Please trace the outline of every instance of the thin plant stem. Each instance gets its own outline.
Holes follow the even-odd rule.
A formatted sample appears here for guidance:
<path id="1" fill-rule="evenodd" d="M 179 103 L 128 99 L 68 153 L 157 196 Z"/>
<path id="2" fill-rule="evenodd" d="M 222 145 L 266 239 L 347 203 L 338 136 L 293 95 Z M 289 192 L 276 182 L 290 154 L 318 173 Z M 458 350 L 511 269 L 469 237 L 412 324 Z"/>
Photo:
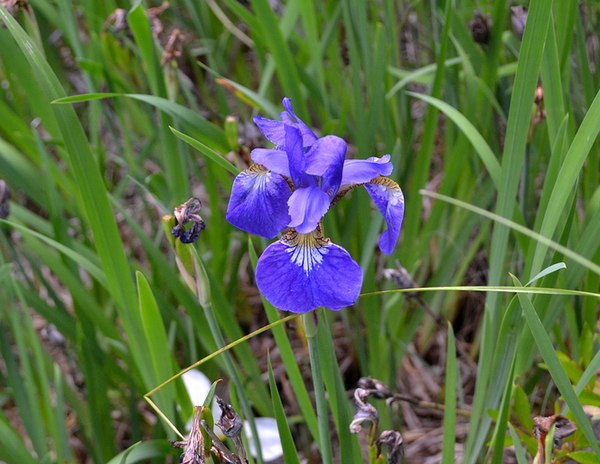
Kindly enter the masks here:
<path id="1" fill-rule="evenodd" d="M 203 309 L 211 332 L 218 348 L 224 348 L 226 344 L 223 334 L 215 315 L 210 297 L 210 286 L 204 265 L 196 249 L 192 249 L 195 260 L 196 295 L 199 302 Z M 234 384 L 241 407 L 251 429 L 252 437 L 257 453 L 257 461 L 261 464 L 263 463 L 261 448 L 258 434 L 252 410 L 244 390 L 244 386 L 237 369 L 229 352 L 223 352 L 223 360 L 228 374 Z"/>
<path id="2" fill-rule="evenodd" d="M 259 463 L 263 463 L 259 438 L 254 419 L 253 413 L 244 391 L 244 386 L 239 376 L 229 352 L 224 352 L 223 357 L 224 363 L 229 375 L 235 386 L 241 406 L 244 412 L 252 433 L 252 439 L 257 451 L 257 459 Z M 217 321 L 211 304 L 209 303 L 204 308 L 205 315 L 214 338 L 219 348 L 224 347 L 226 344 L 220 327 Z"/>
<path id="3" fill-rule="evenodd" d="M 329 426 L 328 410 L 323 381 L 317 336 L 319 328 L 317 323 L 318 317 L 323 308 L 317 308 L 314 313 L 307 313 L 302 316 L 309 352 L 311 371 L 315 397 L 319 430 L 320 449 L 322 457 L 323 464 L 332 464 L 333 460 L 330 437 Z"/>

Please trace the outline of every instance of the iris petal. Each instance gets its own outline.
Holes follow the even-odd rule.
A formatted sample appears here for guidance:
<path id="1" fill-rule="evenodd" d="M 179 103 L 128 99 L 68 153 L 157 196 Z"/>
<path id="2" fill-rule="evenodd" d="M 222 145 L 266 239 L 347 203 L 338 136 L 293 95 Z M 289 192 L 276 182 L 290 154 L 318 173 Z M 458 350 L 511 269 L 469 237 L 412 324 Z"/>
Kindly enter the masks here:
<path id="1" fill-rule="evenodd" d="M 287 203 L 291 195 L 291 191 L 285 179 L 276 173 L 265 170 L 257 165 L 253 165 L 252 167 L 242 172 L 235 178 L 232 188 L 232 192 L 226 215 L 227 220 L 233 225 L 250 233 L 262 236 L 270 239 L 275 237 L 282 229 L 286 227 L 290 220 Z"/>
<path id="2" fill-rule="evenodd" d="M 392 163 L 390 161 L 390 155 L 385 155 L 381 158 L 371 157 L 365 160 L 349 160 L 345 161 L 341 183 L 342 185 L 347 184 L 361 184 L 370 181 L 379 175 L 386 176 L 390 175 L 393 169 Z"/>
<path id="3" fill-rule="evenodd" d="M 293 192 L 288 201 L 289 209 L 291 220 L 287 226 L 295 228 L 301 234 L 312 232 L 317 226 L 320 221 L 329 208 L 330 204 L 330 199 L 328 195 L 316 186 L 298 189 Z"/>
<path id="4" fill-rule="evenodd" d="M 297 127 L 300 131 L 302 136 L 302 143 L 303 147 L 309 147 L 318 139 L 314 133 L 293 111 L 290 98 L 287 97 L 283 99 L 282 103 L 284 107 L 289 114 L 293 119 Z M 283 121 L 285 119 L 282 117 Z"/>
<path id="5" fill-rule="evenodd" d="M 336 310 L 353 304 L 358 297 L 362 285 L 363 271 L 345 249 L 323 238 L 319 230 L 309 234 L 301 234 L 291 231 L 283 239 L 272 244 L 264 251 L 257 264 L 256 273 L 256 280 L 260 291 L 271 304 L 283 310 L 299 313 L 305 313 L 321 306 Z"/>
<path id="6" fill-rule="evenodd" d="M 287 97 L 283 99 L 283 105 L 287 112 L 280 113 L 281 121 L 273 120 L 258 116 L 254 117 L 254 121 L 260 130 L 267 139 L 278 147 L 282 148 L 285 147 L 285 137 L 284 124 L 292 125 L 298 129 L 300 133 L 303 147 L 309 147 L 318 139 L 314 133 L 294 112 L 291 105 L 291 100 Z"/>
<path id="7" fill-rule="evenodd" d="M 300 130 L 293 126 L 287 124 L 284 126 L 285 134 L 285 150 L 287 154 L 291 179 L 296 188 L 301 188 L 315 185 L 316 182 L 314 176 L 308 175 L 305 172 L 306 161 Z"/>
<path id="8" fill-rule="evenodd" d="M 279 147 L 283 147 L 285 143 L 285 137 L 283 123 L 280 121 L 273 120 L 261 117 L 262 116 L 255 116 L 253 119 L 258 128 L 267 139 L 274 144 Z"/>
<path id="9" fill-rule="evenodd" d="M 321 189 L 333 197 L 339 188 L 342 179 L 342 175 L 347 147 L 346 142 L 342 139 L 336 136 L 330 135 L 321 138 L 317 140 L 306 154 L 305 159 L 305 172 L 310 175 L 322 177 L 321 182 Z"/>
<path id="10" fill-rule="evenodd" d="M 397 242 L 400 233 L 404 212 L 404 196 L 399 186 L 389 178 L 379 177 L 369 184 L 366 184 L 365 187 L 387 223 L 388 229 L 383 232 L 379 240 L 379 247 L 384 254 L 391 254 Z"/>
<path id="11" fill-rule="evenodd" d="M 283 176 L 290 177 L 288 158 L 287 153 L 281 150 L 259 148 L 252 150 L 251 157 L 254 162 L 267 168 L 267 169 Z"/>

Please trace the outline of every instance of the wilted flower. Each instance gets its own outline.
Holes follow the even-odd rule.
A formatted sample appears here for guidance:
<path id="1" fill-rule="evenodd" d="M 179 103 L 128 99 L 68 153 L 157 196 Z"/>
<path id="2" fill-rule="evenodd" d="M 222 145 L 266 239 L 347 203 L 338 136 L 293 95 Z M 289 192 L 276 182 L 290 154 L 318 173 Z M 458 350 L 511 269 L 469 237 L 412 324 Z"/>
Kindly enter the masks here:
<path id="1" fill-rule="evenodd" d="M 199 237 L 201 231 L 206 227 L 205 223 L 199 214 L 201 207 L 201 202 L 196 198 L 192 197 L 184 203 L 175 208 L 174 213 L 176 224 L 172 229 L 171 233 L 175 238 L 179 238 L 181 242 L 187 244 L 195 242 Z"/>
<path id="2" fill-rule="evenodd" d="M 161 59 L 161 66 L 164 66 L 169 63 L 176 60 L 182 56 L 183 41 L 185 37 L 179 28 L 175 28 L 169 35 L 166 42 Z"/>
<path id="3" fill-rule="evenodd" d="M 171 444 L 178 448 L 183 448 L 183 453 L 179 461 L 180 464 L 203 464 L 206 462 L 205 457 L 206 452 L 205 447 L 204 438 L 201 431 L 201 414 L 202 408 L 199 406 L 194 406 L 190 432 L 188 438 L 181 441 L 172 441 Z"/>
<path id="4" fill-rule="evenodd" d="M 363 422 L 370 422 L 372 427 L 377 427 L 378 421 L 378 412 L 374 406 L 367 402 L 367 400 L 370 394 L 369 391 L 362 388 L 357 388 L 354 393 L 354 400 L 357 407 L 357 410 L 349 427 L 351 433 L 357 434 L 361 432 L 363 427 Z"/>
<path id="5" fill-rule="evenodd" d="M 380 451 L 382 446 L 386 446 L 388 448 L 387 459 L 388 464 L 398 464 L 403 456 L 404 454 L 404 447 L 402 435 L 397 431 L 391 430 L 387 430 L 382 432 L 376 442 Z"/>
<path id="6" fill-rule="evenodd" d="M 254 424 L 257 432 L 261 455 L 265 462 L 270 462 L 280 458 L 283 454 L 283 449 L 276 421 L 274 418 L 266 417 L 259 417 L 254 419 Z M 207 376 L 198 370 L 192 369 L 181 376 L 191 401 L 195 405 L 199 405 L 203 404 L 210 391 L 211 383 Z M 222 425 L 228 430 L 233 433 L 238 433 L 240 430 L 237 424 L 233 424 L 233 429 L 226 425 L 228 420 L 236 421 L 231 412 L 225 408 L 226 415 L 224 424 L 222 410 L 215 398 L 211 407 L 213 415 L 214 421 L 218 426 Z M 248 422 L 244 420 L 243 425 L 243 430 L 248 442 L 250 454 L 256 457 L 258 453 L 254 445 L 254 441 L 252 432 Z M 228 436 L 226 430 L 223 430 L 224 435 Z"/>
<path id="7" fill-rule="evenodd" d="M 259 259 L 256 271 L 257 285 L 268 301 L 280 309 L 303 313 L 321 306 L 337 309 L 353 304 L 357 299 L 362 283 L 362 270 L 346 250 L 323 236 L 320 224 L 328 209 L 357 185 L 364 185 L 389 226 L 379 239 L 379 246 L 385 254 L 392 253 L 398 239 L 404 212 L 404 197 L 398 185 L 386 177 L 393 170 L 389 154 L 380 158 L 372 157 L 365 160 L 345 160 L 347 146 L 344 140 L 332 134 L 320 138 L 293 112 L 290 99 L 285 98 L 282 103 L 286 111 L 281 113 L 281 121 L 256 117 L 255 122 L 265 137 L 276 146 L 272 149 L 254 149 L 251 154 L 254 164 L 237 176 L 234 182 L 227 212 L 228 221 L 242 230 L 268 238 L 273 238 L 285 228 L 290 228 L 282 239 L 270 245 Z"/>

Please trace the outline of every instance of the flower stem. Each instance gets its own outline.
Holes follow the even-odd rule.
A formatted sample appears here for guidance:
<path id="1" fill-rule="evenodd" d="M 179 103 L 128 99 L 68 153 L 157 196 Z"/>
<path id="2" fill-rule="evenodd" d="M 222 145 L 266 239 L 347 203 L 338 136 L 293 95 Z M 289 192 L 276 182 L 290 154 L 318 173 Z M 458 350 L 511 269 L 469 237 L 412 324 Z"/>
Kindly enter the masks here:
<path id="1" fill-rule="evenodd" d="M 317 318 L 323 308 L 319 308 L 313 313 L 309 313 L 303 314 L 302 319 L 305 330 L 309 351 L 312 378 L 315 395 L 319 432 L 320 448 L 323 464 L 332 464 L 333 460 L 329 430 L 329 426 L 328 409 L 325 394 L 317 337 L 319 328 L 317 324 Z"/>
<path id="2" fill-rule="evenodd" d="M 225 352 L 223 356 L 224 363 L 230 377 L 235 386 L 239 401 L 245 416 L 250 426 L 255 447 L 257 451 L 257 461 L 262 464 L 262 454 L 258 435 L 251 407 L 244 391 L 244 386 L 239 374 L 231 357 L 230 353 Z M 211 331 L 219 349 L 226 345 L 220 326 L 219 326 L 213 311 L 212 304 L 209 303 L 203 308 Z"/>
<path id="3" fill-rule="evenodd" d="M 192 249 L 195 260 L 195 265 L 196 295 L 200 304 L 204 311 L 210 329 L 218 349 L 225 347 L 226 343 L 212 306 L 212 302 L 210 296 L 210 286 L 209 279 L 201 259 L 196 249 Z M 226 371 L 234 385 L 244 415 L 250 426 L 252 437 L 257 453 L 257 460 L 259 464 L 263 464 L 262 453 L 253 413 L 250 404 L 244 390 L 244 385 L 239 372 L 229 352 L 224 352 L 222 355 Z"/>

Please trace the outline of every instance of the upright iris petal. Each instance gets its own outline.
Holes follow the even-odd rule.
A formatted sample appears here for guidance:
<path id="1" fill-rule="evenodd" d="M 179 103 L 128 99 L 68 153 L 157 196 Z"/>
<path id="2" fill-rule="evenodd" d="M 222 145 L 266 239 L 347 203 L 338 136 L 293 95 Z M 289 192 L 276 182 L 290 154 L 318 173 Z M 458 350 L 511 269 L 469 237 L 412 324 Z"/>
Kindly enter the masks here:
<path id="1" fill-rule="evenodd" d="M 291 102 L 290 98 L 287 97 L 283 99 L 282 103 L 293 123 L 296 123 L 296 127 L 300 130 L 302 137 L 304 147 L 309 147 L 318 139 L 314 133 L 295 113 L 292 108 Z M 284 113 L 282 113 L 282 120 L 285 122 L 289 122 L 286 117 L 283 117 Z"/>
<path id="2" fill-rule="evenodd" d="M 289 232 L 283 239 L 272 244 L 264 251 L 257 264 L 256 273 L 257 286 L 266 299 L 277 308 L 298 313 L 308 312 L 320 306 L 336 310 L 353 304 L 358 297 L 362 285 L 363 271 L 345 249 L 324 238 L 319 229 L 309 234 L 299 234 L 294 231 Z"/>
<path id="3" fill-rule="evenodd" d="M 300 132 L 296 127 L 286 125 L 286 148 L 292 179 L 296 188 L 288 202 L 291 219 L 289 226 L 294 228 L 301 233 L 307 233 L 313 231 L 329 208 L 332 198 L 338 191 L 342 176 L 343 165 L 346 151 L 346 144 L 341 138 L 334 136 L 327 136 L 317 140 L 305 154 L 300 142 L 301 138 Z"/>
<path id="4" fill-rule="evenodd" d="M 306 164 L 305 173 L 317 177 L 320 188 L 332 198 L 337 192 L 341 183 L 347 146 L 344 140 L 336 136 L 326 136 L 319 139 L 310 149 L 306 154 Z"/>
<path id="5" fill-rule="evenodd" d="M 254 117 L 254 121 L 260 130 L 267 139 L 278 147 L 285 148 L 285 137 L 284 124 L 290 125 L 295 127 L 300 131 L 303 147 L 309 147 L 318 139 L 314 133 L 294 112 L 291 105 L 291 99 L 287 98 L 283 98 L 283 105 L 287 112 L 280 113 L 281 121 L 272 120 L 258 116 Z"/>

